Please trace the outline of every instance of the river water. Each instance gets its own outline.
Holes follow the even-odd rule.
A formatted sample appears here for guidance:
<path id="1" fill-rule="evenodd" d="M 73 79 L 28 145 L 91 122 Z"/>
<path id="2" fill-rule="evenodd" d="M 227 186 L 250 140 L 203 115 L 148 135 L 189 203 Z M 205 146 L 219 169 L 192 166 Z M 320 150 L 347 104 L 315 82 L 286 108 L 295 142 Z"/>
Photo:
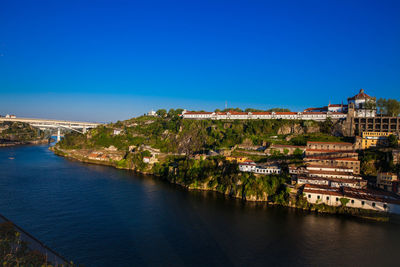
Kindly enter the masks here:
<path id="1" fill-rule="evenodd" d="M 381 223 L 329 215 L 319 215 L 288 209 L 245 203 L 210 192 L 191 192 L 152 177 L 141 177 L 127 171 L 73 161 L 54 155 L 46 145 L 0 148 L 0 213 L 4 215 L 65 257 L 86 266 L 183 266 L 187 265 L 204 266 L 263 266 L 267 265 L 326 266 L 344 265 L 349 266 L 399 266 L 400 225 L 396 223 Z"/>

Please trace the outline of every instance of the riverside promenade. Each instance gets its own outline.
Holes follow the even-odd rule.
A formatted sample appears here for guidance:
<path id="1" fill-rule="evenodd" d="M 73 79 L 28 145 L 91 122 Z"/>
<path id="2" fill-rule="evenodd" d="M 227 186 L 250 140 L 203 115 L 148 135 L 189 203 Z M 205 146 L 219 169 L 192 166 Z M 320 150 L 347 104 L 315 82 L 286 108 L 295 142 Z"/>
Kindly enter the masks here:
<path id="1" fill-rule="evenodd" d="M 63 266 L 68 267 L 73 265 L 66 260 L 66 259 L 50 248 L 48 247 L 39 240 L 20 227 L 16 225 L 11 221 L 2 215 L 0 213 L 0 223 L 9 222 L 13 223 L 15 230 L 19 232 L 21 235 L 21 239 L 26 242 L 29 248 L 29 249 L 38 251 L 44 255 L 46 256 L 48 262 L 52 263 L 52 265 L 57 266 Z"/>

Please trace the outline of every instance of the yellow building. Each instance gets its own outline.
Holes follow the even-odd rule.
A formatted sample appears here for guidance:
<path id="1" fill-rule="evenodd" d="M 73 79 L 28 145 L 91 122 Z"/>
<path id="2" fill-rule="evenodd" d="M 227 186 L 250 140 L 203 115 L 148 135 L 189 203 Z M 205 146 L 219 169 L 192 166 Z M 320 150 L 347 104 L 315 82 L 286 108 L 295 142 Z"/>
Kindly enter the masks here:
<path id="1" fill-rule="evenodd" d="M 238 157 L 232 156 L 228 156 L 227 155 L 226 160 L 231 161 L 235 161 L 239 163 L 245 162 L 247 159 L 246 157 Z"/>
<path id="2" fill-rule="evenodd" d="M 367 149 L 371 147 L 387 146 L 388 144 L 388 136 L 389 136 L 396 133 L 388 132 L 362 132 L 362 146 L 361 144 L 362 149 Z"/>

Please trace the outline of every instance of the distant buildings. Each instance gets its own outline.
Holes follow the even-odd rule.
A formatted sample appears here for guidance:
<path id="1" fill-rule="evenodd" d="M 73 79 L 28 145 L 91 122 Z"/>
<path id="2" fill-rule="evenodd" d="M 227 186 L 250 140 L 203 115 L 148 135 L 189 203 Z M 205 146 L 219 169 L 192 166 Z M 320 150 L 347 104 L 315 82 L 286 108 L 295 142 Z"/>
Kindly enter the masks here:
<path id="1" fill-rule="evenodd" d="M 238 112 L 234 111 L 222 112 L 202 112 L 188 111 L 184 110 L 181 115 L 185 119 L 201 119 L 224 120 L 234 120 L 239 119 L 239 120 L 262 119 L 277 119 L 300 120 L 307 120 L 324 121 L 329 117 L 334 120 L 346 118 L 346 114 L 342 113 L 338 113 L 310 112 L 248 112 Z"/>
<path id="2" fill-rule="evenodd" d="M 152 110 L 148 112 L 147 115 L 148 116 L 157 116 L 156 112 L 153 110 Z"/>
<path id="3" fill-rule="evenodd" d="M 7 118 L 16 118 L 16 115 L 12 115 L 8 114 L 4 117 Z"/>
<path id="4" fill-rule="evenodd" d="M 350 136 L 361 135 L 362 132 L 393 132 L 400 133 L 400 117 L 392 117 L 376 115 L 376 102 L 375 98 L 367 95 L 362 88 L 359 93 L 347 99 L 347 104 L 332 104 L 322 107 L 314 107 L 308 108 L 300 112 L 238 112 L 234 111 L 220 112 L 206 112 L 188 111 L 184 110 L 181 115 L 185 119 L 192 119 L 231 120 L 273 119 L 298 120 L 305 120 L 324 121 L 329 118 L 332 120 L 339 120 L 343 121 L 343 135 Z"/>
<path id="5" fill-rule="evenodd" d="M 239 170 L 243 172 L 250 172 L 258 174 L 264 174 L 268 175 L 273 174 L 279 174 L 281 173 L 281 169 L 280 167 L 276 165 L 261 164 L 257 164 L 254 162 L 250 161 L 247 161 L 239 163 Z"/>
<path id="6" fill-rule="evenodd" d="M 389 145 L 388 138 L 389 136 L 393 134 L 395 135 L 397 133 L 387 132 L 362 132 L 362 149 L 367 149 L 373 147 L 382 147 L 387 146 Z"/>

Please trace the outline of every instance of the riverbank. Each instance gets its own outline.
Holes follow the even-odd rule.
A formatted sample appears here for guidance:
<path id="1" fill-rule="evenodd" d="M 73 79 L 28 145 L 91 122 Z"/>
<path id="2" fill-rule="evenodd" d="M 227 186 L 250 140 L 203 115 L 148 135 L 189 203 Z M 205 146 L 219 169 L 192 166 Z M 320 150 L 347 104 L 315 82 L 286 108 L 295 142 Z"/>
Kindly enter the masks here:
<path id="1" fill-rule="evenodd" d="M 157 168 L 140 168 L 140 166 L 121 164 L 122 159 L 118 160 L 101 160 L 91 159 L 84 155 L 89 152 L 81 153 L 75 149 L 70 151 L 54 147 L 48 148 L 57 155 L 87 163 L 110 166 L 116 168 L 129 170 L 139 174 L 156 176 L 171 183 L 176 184 L 190 190 L 213 191 L 229 197 L 238 199 L 249 202 L 263 202 L 269 205 L 276 205 L 298 209 L 319 214 L 330 214 L 355 217 L 371 220 L 384 222 L 389 221 L 390 215 L 386 213 L 369 210 L 346 207 L 336 207 L 319 204 L 318 205 L 309 203 L 295 190 L 291 189 L 287 184 L 281 184 L 285 189 L 281 189 L 277 195 L 268 194 L 265 190 L 261 190 L 260 185 L 266 181 L 258 177 L 244 186 L 242 180 L 231 176 L 231 178 L 236 181 L 235 190 L 231 187 L 226 187 L 221 190 L 221 185 L 212 181 L 212 177 L 208 177 L 200 181 L 195 180 L 194 182 L 188 184 L 183 180 L 179 178 L 179 166 L 169 166 L 157 172 Z M 243 175 L 243 173 L 233 175 Z M 252 187 L 250 191 L 248 187 Z"/>
<path id="2" fill-rule="evenodd" d="M 47 139 L 39 139 L 39 140 L 21 141 L 4 140 L 0 140 L 0 147 L 5 147 L 21 145 L 34 145 L 47 144 L 51 142 L 51 140 Z"/>

